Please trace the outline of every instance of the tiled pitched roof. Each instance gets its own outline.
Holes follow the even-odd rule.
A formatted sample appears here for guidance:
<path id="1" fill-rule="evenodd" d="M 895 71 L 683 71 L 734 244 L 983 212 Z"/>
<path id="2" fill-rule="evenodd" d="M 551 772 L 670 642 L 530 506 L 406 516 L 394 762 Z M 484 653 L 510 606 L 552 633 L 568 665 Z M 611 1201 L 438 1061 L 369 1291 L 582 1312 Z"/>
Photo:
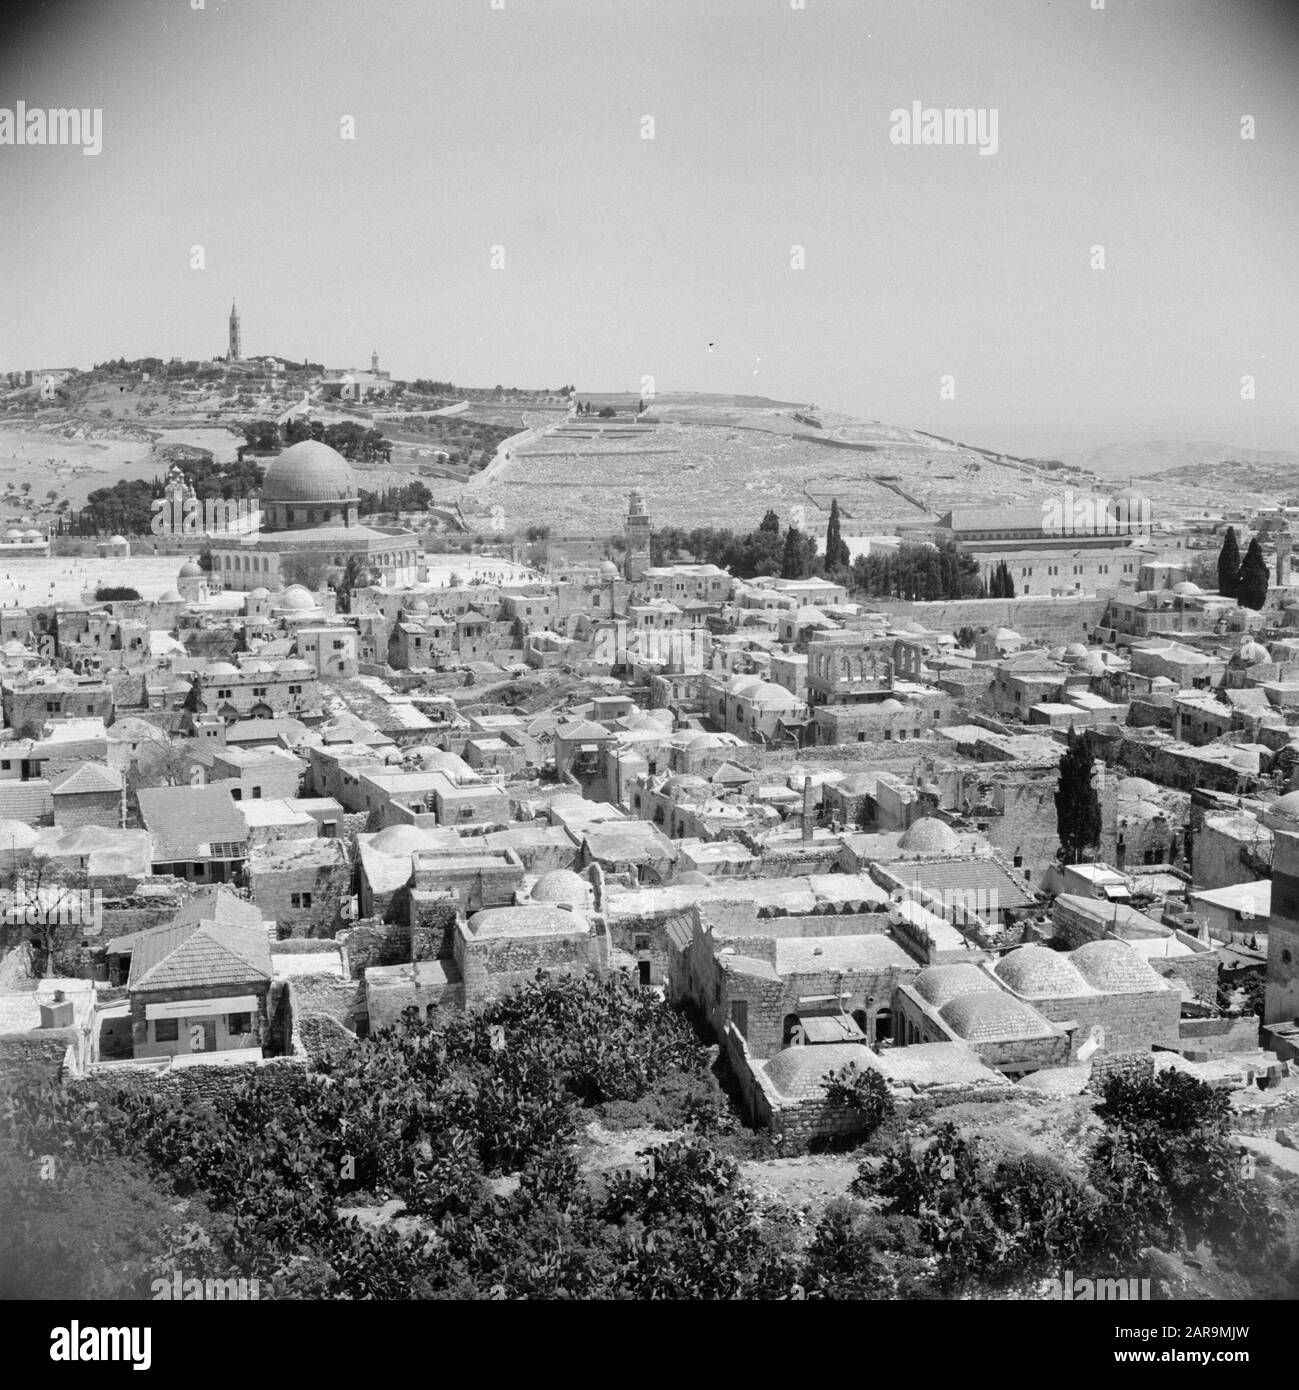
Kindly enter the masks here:
<path id="1" fill-rule="evenodd" d="M 120 793 L 124 787 L 120 773 L 94 763 L 86 763 L 71 770 L 50 786 L 53 795 L 113 792 Z"/>
<path id="2" fill-rule="evenodd" d="M 245 986 L 271 978 L 272 968 L 268 937 L 263 930 L 211 922 L 177 922 L 139 934 L 135 939 L 128 985 L 129 990 L 181 990 L 212 987 Z"/>
<path id="3" fill-rule="evenodd" d="M 153 837 L 155 861 L 183 860 L 203 856 L 206 852 L 202 846 L 216 842 L 246 842 L 249 830 L 226 786 L 187 786 L 140 789 L 138 795 L 141 817 Z"/>
<path id="4" fill-rule="evenodd" d="M 181 907 L 173 919 L 173 925 L 208 922 L 221 925 L 240 926 L 261 930 L 263 920 L 261 911 L 256 905 L 237 896 L 232 892 L 219 886 L 197 896 Z"/>

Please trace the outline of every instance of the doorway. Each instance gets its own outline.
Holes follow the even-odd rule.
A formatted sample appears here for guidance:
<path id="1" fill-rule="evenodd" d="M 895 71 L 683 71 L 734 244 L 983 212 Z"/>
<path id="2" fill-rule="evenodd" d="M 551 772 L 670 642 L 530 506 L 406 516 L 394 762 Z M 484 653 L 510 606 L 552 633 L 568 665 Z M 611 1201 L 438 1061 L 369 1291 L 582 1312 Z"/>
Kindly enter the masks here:
<path id="1" fill-rule="evenodd" d="M 642 960 L 638 962 L 638 968 L 639 984 L 645 988 L 651 985 L 651 973 L 652 965 L 650 961 L 646 960 Z"/>

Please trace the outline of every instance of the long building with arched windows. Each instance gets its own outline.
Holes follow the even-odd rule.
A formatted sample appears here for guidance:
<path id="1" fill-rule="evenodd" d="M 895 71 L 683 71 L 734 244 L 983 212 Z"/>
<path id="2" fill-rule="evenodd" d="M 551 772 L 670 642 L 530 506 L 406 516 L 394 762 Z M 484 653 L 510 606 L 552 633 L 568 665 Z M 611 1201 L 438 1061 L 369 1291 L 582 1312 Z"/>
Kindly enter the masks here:
<path id="1" fill-rule="evenodd" d="M 359 492 L 352 469 L 342 455 L 322 442 L 307 440 L 285 449 L 269 465 L 261 490 L 261 525 L 256 534 L 219 536 L 211 542 L 213 573 L 225 589 L 246 591 L 261 587 L 276 591 L 297 579 L 295 560 L 307 554 L 320 560 L 326 570 L 342 570 L 352 555 L 362 556 L 374 583 L 396 588 L 418 582 L 422 548 L 417 534 L 403 528 L 374 528 L 358 522 Z"/>

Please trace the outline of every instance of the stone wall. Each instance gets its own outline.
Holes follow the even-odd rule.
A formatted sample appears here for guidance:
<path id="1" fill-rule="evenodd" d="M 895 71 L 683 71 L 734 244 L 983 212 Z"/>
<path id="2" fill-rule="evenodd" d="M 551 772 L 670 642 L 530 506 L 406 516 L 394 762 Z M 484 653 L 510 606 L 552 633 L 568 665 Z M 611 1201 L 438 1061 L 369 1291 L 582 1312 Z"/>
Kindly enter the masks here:
<path id="1" fill-rule="evenodd" d="M 1122 1053 L 1148 1050 L 1154 1046 L 1176 1047 L 1181 999 L 1175 990 L 1166 989 L 1157 991 L 1074 996 L 1055 998 L 1034 998 L 1026 1000 L 1045 1017 L 1057 1024 L 1076 1023 L 1069 1055 L 1070 1060 L 1098 1026 L 1104 1030 L 1103 1053 Z"/>
<path id="2" fill-rule="evenodd" d="M 1174 978 L 1186 980 L 1198 998 L 1212 1004 L 1216 1004 L 1220 957 L 1216 951 L 1206 951 L 1187 956 L 1162 958 L 1154 957 L 1147 958 L 1147 962 L 1156 973 L 1165 978 Z"/>
<path id="3" fill-rule="evenodd" d="M 182 1103 L 198 1098 L 209 1102 L 225 1098 L 250 1079 L 255 1068 L 261 1081 L 273 1085 L 296 1086 L 307 1069 L 308 1058 L 303 1056 L 269 1058 L 260 1062 L 251 1059 L 238 1065 L 204 1066 L 160 1069 L 146 1066 L 126 1066 L 91 1072 L 86 1076 L 69 1080 L 68 1092 L 76 1100 L 88 1102 L 108 1097 L 119 1091 L 137 1091 L 172 1097 Z"/>
<path id="4" fill-rule="evenodd" d="M 411 927 L 404 923 L 383 923 L 365 921 L 348 931 L 339 933 L 335 940 L 345 945 L 351 976 L 356 979 L 363 979 L 365 969 L 375 966 L 400 964 L 411 960 Z M 432 960 L 439 956 L 444 934 L 439 926 L 415 928 L 415 959 Z"/>
<path id="5" fill-rule="evenodd" d="M 1046 641 L 1049 645 L 1062 645 L 1078 640 L 1082 631 L 1090 632 L 1100 622 L 1109 601 L 1109 594 L 1092 596 L 1055 598 L 1031 596 L 1013 599 L 977 599 L 923 602 L 906 602 L 877 598 L 871 600 L 871 607 L 894 616 L 894 625 L 913 619 L 930 631 L 955 632 L 962 627 L 1008 627 L 1021 634 L 1030 642 Z"/>
<path id="6" fill-rule="evenodd" d="M 1179 1024 L 1179 1035 L 1184 1051 L 1204 1051 L 1214 1056 L 1232 1052 L 1251 1052 L 1259 1046 L 1260 1019 L 1255 1015 L 1198 1019 L 1182 1019 Z"/>
<path id="7" fill-rule="evenodd" d="M 58 827 L 71 828 L 89 825 L 95 825 L 116 829 L 122 825 L 123 793 L 110 791 L 59 795 L 52 796 L 54 822 Z"/>
<path id="8" fill-rule="evenodd" d="M 1153 1052 L 1147 1051 L 1137 1051 L 1129 1052 L 1105 1051 L 1094 1056 L 1091 1061 L 1091 1073 L 1087 1090 L 1099 1094 L 1110 1077 L 1114 1075 L 1123 1075 L 1135 1080 L 1146 1081 L 1151 1080 L 1155 1073 Z"/>

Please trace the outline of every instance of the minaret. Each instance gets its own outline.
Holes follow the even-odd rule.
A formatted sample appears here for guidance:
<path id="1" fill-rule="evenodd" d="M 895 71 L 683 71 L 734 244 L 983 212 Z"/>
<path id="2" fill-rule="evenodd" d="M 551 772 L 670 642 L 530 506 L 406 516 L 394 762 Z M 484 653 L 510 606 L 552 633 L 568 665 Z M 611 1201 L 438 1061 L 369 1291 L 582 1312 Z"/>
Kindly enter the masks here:
<path id="1" fill-rule="evenodd" d="M 236 305 L 233 299 L 229 320 L 228 361 L 238 361 L 242 358 L 241 346 L 240 323 Z"/>
<path id="2" fill-rule="evenodd" d="M 371 371 L 373 374 L 377 374 L 379 370 L 379 361 L 377 351 L 377 349 L 372 349 L 371 366 Z"/>
<path id="3" fill-rule="evenodd" d="M 624 573 L 628 582 L 636 583 L 643 577 L 650 564 L 650 520 L 645 511 L 643 496 L 638 488 L 630 492 L 629 507 L 625 527 L 625 533 L 627 546 Z"/>

